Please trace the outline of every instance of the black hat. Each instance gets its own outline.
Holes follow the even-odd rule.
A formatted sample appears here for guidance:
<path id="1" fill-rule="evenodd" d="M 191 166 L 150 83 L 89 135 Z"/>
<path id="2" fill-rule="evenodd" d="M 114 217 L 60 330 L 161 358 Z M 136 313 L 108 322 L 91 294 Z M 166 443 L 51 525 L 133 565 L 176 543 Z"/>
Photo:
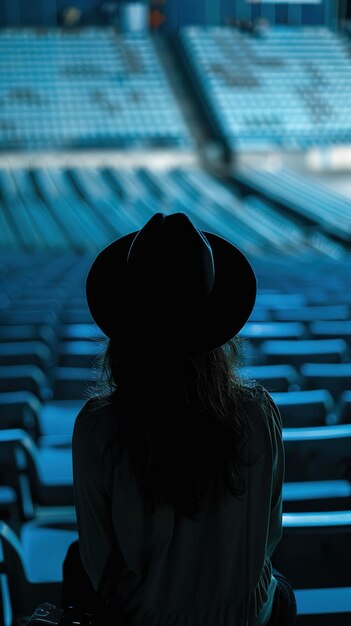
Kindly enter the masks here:
<path id="1" fill-rule="evenodd" d="M 168 350 L 172 339 L 172 349 L 186 356 L 192 356 L 210 351 L 224 344 L 241 330 L 252 312 L 256 295 L 256 279 L 253 269 L 244 254 L 230 242 L 215 234 L 199 230 L 185 213 L 164 214 L 156 213 L 139 231 L 133 232 L 114 241 L 101 251 L 93 262 L 87 277 L 86 289 L 88 305 L 93 318 L 105 335 L 126 346 L 131 342 L 139 342 L 151 348 L 165 346 Z"/>

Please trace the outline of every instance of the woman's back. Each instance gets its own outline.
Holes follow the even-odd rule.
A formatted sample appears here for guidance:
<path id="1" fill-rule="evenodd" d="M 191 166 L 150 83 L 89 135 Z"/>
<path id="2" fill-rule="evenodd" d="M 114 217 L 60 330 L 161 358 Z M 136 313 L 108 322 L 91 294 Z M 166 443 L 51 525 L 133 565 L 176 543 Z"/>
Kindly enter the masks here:
<path id="1" fill-rule="evenodd" d="M 131 624 L 178 624 L 219 626 L 245 625 L 250 614 L 250 623 L 264 623 L 265 609 L 269 616 L 275 585 L 269 558 L 281 536 L 281 492 L 284 470 L 280 417 L 267 393 L 261 388 L 257 388 L 245 408 L 250 424 L 249 437 L 243 453 L 243 463 L 238 469 L 243 486 L 242 496 L 235 496 L 223 485 L 218 485 L 200 512 L 191 519 L 180 513 L 170 504 L 159 507 L 153 512 L 147 507 L 140 491 L 128 450 L 122 449 L 118 434 L 118 420 L 124 416 L 116 414 L 116 406 L 111 404 L 100 407 L 92 400 L 87 403 L 77 418 L 73 437 L 74 483 L 78 485 L 83 475 L 86 483 L 91 478 L 97 500 L 88 501 L 79 490 L 74 491 L 81 537 L 81 558 L 90 578 L 98 585 L 110 547 L 116 536 L 127 567 L 123 573 L 118 588 Z M 100 476 L 100 489 L 105 491 L 111 502 L 111 524 L 102 528 L 95 511 L 101 505 L 97 476 Z M 98 537 L 100 559 L 96 559 L 95 544 Z M 118 458 L 118 469 L 113 469 Z"/>

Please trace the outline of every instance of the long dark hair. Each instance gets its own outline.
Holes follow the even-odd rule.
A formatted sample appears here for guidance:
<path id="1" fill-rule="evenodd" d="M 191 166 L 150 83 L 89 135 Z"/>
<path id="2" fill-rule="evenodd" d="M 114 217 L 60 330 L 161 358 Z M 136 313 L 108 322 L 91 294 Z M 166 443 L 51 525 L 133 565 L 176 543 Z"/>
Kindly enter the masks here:
<path id="1" fill-rule="evenodd" d="M 115 409 L 122 426 L 120 432 L 129 453 L 142 494 L 153 511 L 159 505 L 171 503 L 183 514 L 191 517 L 200 511 L 218 485 L 227 486 L 235 497 L 241 497 L 245 490 L 240 468 L 244 463 L 243 452 L 250 426 L 247 411 L 247 404 L 254 394 L 254 387 L 239 376 L 239 366 L 243 361 L 242 339 L 236 338 L 208 353 L 192 358 L 182 358 L 167 355 L 167 351 L 146 354 L 135 345 L 128 351 L 119 350 L 113 340 L 108 340 L 103 350 L 95 360 L 96 382 L 89 395 L 94 398 L 98 406 L 110 403 Z"/>

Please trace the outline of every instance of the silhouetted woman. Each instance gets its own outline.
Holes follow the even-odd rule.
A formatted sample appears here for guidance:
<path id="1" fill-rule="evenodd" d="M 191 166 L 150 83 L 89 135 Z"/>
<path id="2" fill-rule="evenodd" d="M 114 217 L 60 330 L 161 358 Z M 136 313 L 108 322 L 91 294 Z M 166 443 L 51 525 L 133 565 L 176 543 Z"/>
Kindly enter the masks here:
<path id="1" fill-rule="evenodd" d="M 287 626 L 296 622 L 295 596 L 285 578 L 273 571 L 270 558 L 282 534 L 282 487 L 284 475 L 284 456 L 279 412 L 268 393 L 260 386 L 239 378 L 240 344 L 237 335 L 251 314 L 256 295 L 256 277 L 247 259 L 233 244 L 216 235 L 198 230 L 184 213 L 156 214 L 138 231 L 114 241 L 97 256 L 87 277 L 87 299 L 93 318 L 109 340 L 100 363 L 100 378 L 92 399 L 88 400 L 76 419 L 73 437 L 74 489 L 78 523 L 80 556 L 83 568 L 67 556 L 65 567 L 65 598 L 74 600 L 74 581 L 81 581 L 81 601 L 93 604 L 101 624 L 142 626 L 241 626 L 265 624 Z"/>

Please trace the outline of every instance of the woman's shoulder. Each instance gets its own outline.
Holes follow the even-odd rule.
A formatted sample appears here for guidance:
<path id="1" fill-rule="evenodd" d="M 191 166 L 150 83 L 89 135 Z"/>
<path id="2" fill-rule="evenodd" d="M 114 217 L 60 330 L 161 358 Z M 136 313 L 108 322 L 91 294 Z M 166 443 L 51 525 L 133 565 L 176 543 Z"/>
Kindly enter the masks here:
<path id="1" fill-rule="evenodd" d="M 102 454 L 106 444 L 113 436 L 117 426 L 117 417 L 115 413 L 112 409 L 112 404 L 110 398 L 102 398 L 92 397 L 87 400 L 79 412 L 76 418 L 73 432 L 72 445 L 74 445 L 78 440 L 81 446 L 85 444 L 90 448 L 89 444 L 94 441 Z"/>
<path id="2" fill-rule="evenodd" d="M 93 423 L 104 415 L 108 414 L 110 410 L 110 401 L 106 398 L 101 399 L 96 397 L 91 397 L 86 401 L 78 413 L 75 422 L 75 427 L 83 427 Z"/>
<path id="3" fill-rule="evenodd" d="M 278 430 L 281 434 L 282 430 L 282 419 L 278 408 L 272 396 L 267 389 L 260 384 L 261 383 L 252 382 L 245 387 L 245 393 L 246 399 L 249 405 L 249 412 L 252 421 L 258 421 L 266 426 L 270 430 Z"/>

